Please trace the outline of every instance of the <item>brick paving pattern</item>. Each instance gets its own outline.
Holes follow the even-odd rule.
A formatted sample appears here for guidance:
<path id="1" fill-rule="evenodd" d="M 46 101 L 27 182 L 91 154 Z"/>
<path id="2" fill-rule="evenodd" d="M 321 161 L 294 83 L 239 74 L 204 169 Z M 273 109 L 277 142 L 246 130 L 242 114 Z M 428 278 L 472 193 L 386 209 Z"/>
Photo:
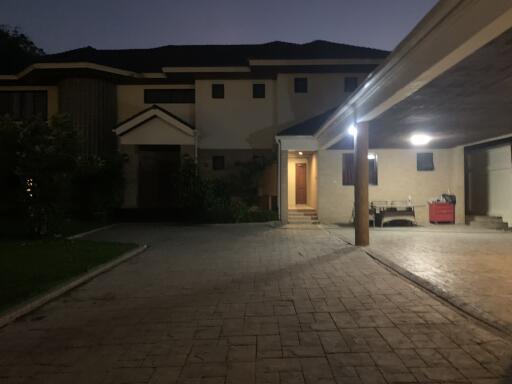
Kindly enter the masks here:
<path id="1" fill-rule="evenodd" d="M 359 250 L 345 245 L 325 230 L 277 229 L 262 225 L 236 225 L 193 227 L 175 227 L 160 225 L 122 225 L 93 236 L 99 239 L 127 240 L 151 244 L 148 251 L 22 319 L 0 330 L 0 383 L 216 383 L 316 383 L 464 383 L 485 384 L 510 382 L 512 361 L 512 343 L 471 321 L 379 265 Z"/>
<path id="2" fill-rule="evenodd" d="M 371 248 L 388 259 L 458 298 L 463 302 L 483 312 L 502 323 L 512 333 L 512 232 L 475 230 L 468 227 L 450 226 L 435 226 L 423 228 L 395 228 L 371 230 Z M 353 230 L 346 228 L 329 228 L 330 232 L 340 234 L 349 240 L 353 238 Z"/>

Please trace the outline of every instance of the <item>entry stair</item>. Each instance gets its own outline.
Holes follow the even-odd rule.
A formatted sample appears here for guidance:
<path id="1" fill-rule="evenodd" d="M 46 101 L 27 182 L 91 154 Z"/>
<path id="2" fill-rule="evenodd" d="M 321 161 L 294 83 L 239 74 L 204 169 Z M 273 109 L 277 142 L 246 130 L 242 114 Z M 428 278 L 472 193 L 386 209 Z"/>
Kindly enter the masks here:
<path id="1" fill-rule="evenodd" d="M 490 229 L 503 230 L 508 230 L 508 224 L 501 219 L 503 218 L 496 216 L 472 215 L 469 219 L 469 223 L 471 227 Z"/>
<path id="2" fill-rule="evenodd" d="M 316 210 L 311 208 L 305 208 L 303 209 L 289 209 L 288 214 L 288 224 L 319 224 L 318 216 Z"/>

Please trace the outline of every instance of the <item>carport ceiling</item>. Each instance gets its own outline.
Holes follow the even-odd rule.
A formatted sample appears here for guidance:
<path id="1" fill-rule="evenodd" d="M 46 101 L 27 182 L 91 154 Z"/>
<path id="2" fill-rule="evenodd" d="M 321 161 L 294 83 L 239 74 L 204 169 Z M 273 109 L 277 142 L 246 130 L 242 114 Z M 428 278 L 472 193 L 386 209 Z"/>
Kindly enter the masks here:
<path id="1" fill-rule="evenodd" d="M 435 138 L 430 146 L 436 148 L 446 148 L 475 142 L 512 133 L 512 31 L 511 29 L 439 77 L 371 122 L 370 127 L 370 148 L 399 148 L 410 147 L 409 139 L 412 133 L 420 132 L 429 134 Z"/>

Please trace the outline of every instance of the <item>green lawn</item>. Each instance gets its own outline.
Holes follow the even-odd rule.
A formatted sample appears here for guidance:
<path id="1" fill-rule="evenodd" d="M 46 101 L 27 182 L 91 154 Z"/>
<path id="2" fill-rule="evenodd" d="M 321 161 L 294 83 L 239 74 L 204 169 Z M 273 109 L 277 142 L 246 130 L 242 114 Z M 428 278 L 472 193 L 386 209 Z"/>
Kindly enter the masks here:
<path id="1" fill-rule="evenodd" d="M 23 301 L 39 294 L 74 277 L 84 273 L 97 266 L 113 259 L 134 248 L 136 244 L 88 241 L 84 240 L 46 239 L 45 240 L 29 241 L 0 240 L 0 312 Z"/>

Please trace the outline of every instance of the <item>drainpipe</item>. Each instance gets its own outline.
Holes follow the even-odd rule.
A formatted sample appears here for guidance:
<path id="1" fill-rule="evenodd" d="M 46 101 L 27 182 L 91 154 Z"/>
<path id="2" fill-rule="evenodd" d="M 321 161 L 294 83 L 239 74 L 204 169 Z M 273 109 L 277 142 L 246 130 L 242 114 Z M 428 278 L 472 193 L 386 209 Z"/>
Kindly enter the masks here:
<path id="1" fill-rule="evenodd" d="M 198 143 L 199 133 L 196 129 L 194 136 L 194 160 L 197 165 L 198 162 Z"/>
<path id="2" fill-rule="evenodd" d="M 277 140 L 278 144 L 278 165 L 277 163 L 278 171 L 278 184 L 277 189 L 278 213 L 278 217 L 281 222 L 282 217 L 281 216 L 281 140 L 279 139 Z"/>

